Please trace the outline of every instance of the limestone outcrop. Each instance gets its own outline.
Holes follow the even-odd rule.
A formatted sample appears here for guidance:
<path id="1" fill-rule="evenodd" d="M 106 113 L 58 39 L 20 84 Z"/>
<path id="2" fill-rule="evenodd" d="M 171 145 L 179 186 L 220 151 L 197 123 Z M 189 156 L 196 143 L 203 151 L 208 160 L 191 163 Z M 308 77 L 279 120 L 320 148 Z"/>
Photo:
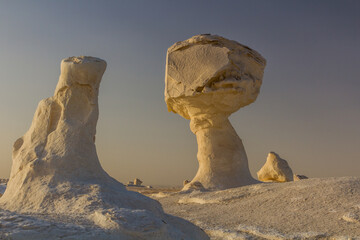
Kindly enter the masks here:
<path id="1" fill-rule="evenodd" d="M 104 230 L 105 235 L 99 239 L 207 239 L 206 235 L 199 229 L 190 223 L 183 220 L 166 215 L 158 202 L 135 192 L 127 191 L 123 185 L 108 175 L 101 166 L 96 151 L 95 142 L 96 126 L 99 112 L 98 101 L 99 85 L 107 64 L 104 60 L 92 57 L 71 57 L 61 61 L 61 74 L 54 95 L 40 102 L 35 113 L 30 129 L 14 143 L 12 158 L 13 162 L 10 178 L 4 195 L 0 199 L 0 208 L 23 214 L 31 214 L 44 217 L 48 221 L 68 220 L 72 224 L 87 224 L 91 223 Z"/>
<path id="2" fill-rule="evenodd" d="M 195 36 L 187 40 L 176 43 L 167 50 L 165 85 L 165 100 L 169 111 L 177 113 L 186 119 L 190 119 L 190 129 L 196 135 L 198 146 L 198 152 L 197 156 L 199 164 L 198 172 L 191 182 L 200 182 L 206 189 L 224 189 L 251 184 L 257 182 L 252 177 L 249 170 L 247 156 L 243 144 L 228 119 L 232 113 L 255 101 L 259 93 L 266 61 L 260 54 L 248 47 L 216 35 L 203 34 Z"/>
<path id="3" fill-rule="evenodd" d="M 287 182 L 292 181 L 294 180 L 293 175 L 294 177 L 293 172 L 289 165 L 287 161 L 281 158 L 280 157 L 279 155 L 274 152 L 270 152 L 267 157 L 266 163 L 264 165 L 257 173 L 258 178 L 260 181 L 267 182 Z"/>

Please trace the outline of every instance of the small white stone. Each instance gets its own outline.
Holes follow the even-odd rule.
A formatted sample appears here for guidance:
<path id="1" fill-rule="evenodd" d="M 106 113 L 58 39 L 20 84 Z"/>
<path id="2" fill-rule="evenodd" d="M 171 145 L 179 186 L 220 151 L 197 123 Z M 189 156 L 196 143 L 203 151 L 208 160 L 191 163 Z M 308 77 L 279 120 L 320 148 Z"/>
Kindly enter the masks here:
<path id="1" fill-rule="evenodd" d="M 268 155 L 266 162 L 262 168 L 257 172 L 258 178 L 260 181 L 267 182 L 286 182 L 293 181 L 293 173 L 289 165 L 286 160 L 282 159 L 279 155 L 271 151 Z"/>

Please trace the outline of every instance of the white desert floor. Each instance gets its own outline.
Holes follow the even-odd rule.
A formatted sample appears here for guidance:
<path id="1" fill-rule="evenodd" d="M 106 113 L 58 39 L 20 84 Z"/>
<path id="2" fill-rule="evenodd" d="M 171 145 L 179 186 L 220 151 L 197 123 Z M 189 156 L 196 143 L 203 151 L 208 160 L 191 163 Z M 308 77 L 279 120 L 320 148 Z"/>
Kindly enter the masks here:
<path id="1" fill-rule="evenodd" d="M 360 239 L 360 177 L 341 177 L 335 178 L 311 179 L 285 183 L 265 183 L 213 192 L 171 193 L 164 192 L 147 194 L 151 197 L 161 202 L 165 212 L 189 220 L 203 229 L 213 239 L 347 239 Z"/>
<path id="2" fill-rule="evenodd" d="M 340 239 L 360 239 L 360 177 L 342 177 L 338 178 L 311 179 L 294 182 L 282 183 L 265 183 L 213 192 L 203 192 L 179 193 L 172 189 L 162 189 L 130 188 L 160 201 L 166 213 L 186 219 L 199 226 L 213 239 Z M 37 236 L 41 233 L 50 240 L 53 235 L 64 237 L 59 239 L 96 239 L 106 239 L 103 234 L 90 225 L 71 222 L 65 219 L 49 220 L 45 219 L 40 216 L 32 216 L 20 215 L 0 210 L 0 239 L 31 239 L 32 234 Z M 12 238 L 6 238 L 1 232 L 11 232 Z M 4 189 L 3 184 L 0 188 L 0 194 Z"/>

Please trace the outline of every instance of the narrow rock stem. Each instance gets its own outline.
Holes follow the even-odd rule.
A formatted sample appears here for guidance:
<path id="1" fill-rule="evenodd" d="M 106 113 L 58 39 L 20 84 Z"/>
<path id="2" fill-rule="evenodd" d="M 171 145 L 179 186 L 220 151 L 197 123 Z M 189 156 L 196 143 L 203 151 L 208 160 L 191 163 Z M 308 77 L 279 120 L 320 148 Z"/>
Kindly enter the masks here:
<path id="1" fill-rule="evenodd" d="M 257 182 L 252 177 L 249 170 L 247 156 L 241 140 L 232 126 L 226 115 L 218 115 L 214 116 L 207 116 L 207 119 L 196 117 L 192 118 L 190 123 L 191 129 L 197 137 L 198 148 L 198 152 L 197 156 L 199 164 L 199 168 L 197 173 L 192 182 L 200 181 L 206 189 L 223 189 L 251 184 Z"/>

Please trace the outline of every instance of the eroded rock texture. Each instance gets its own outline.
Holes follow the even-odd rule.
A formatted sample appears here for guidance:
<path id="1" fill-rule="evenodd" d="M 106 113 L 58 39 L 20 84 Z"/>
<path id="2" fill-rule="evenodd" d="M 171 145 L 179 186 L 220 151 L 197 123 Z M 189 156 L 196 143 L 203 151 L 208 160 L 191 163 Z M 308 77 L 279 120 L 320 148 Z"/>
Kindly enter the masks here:
<path id="1" fill-rule="evenodd" d="M 135 192 L 127 191 L 123 185 L 111 177 L 102 169 L 96 152 L 95 143 L 96 126 L 99 112 L 98 107 L 98 97 L 100 81 L 106 68 L 106 61 L 92 57 L 71 57 L 61 61 L 61 74 L 53 97 L 42 100 L 39 104 L 30 128 L 25 135 L 15 142 L 13 150 L 13 164 L 10 178 L 6 191 L 0 199 L 0 208 L 19 213 L 40 215 L 49 220 L 57 222 L 61 219 L 70 223 L 88 226 L 92 224 L 104 230 L 104 235 L 99 234 L 98 239 L 123 239 L 207 239 L 206 235 L 198 228 L 186 221 L 166 215 L 158 202 Z M 39 234 L 36 239 L 43 239 Z M 60 236 L 51 236 L 55 239 Z"/>
<path id="2" fill-rule="evenodd" d="M 255 101 L 259 93 L 266 61 L 260 54 L 246 46 L 219 36 L 206 34 L 195 36 L 187 40 L 176 43 L 168 49 L 166 65 L 165 88 L 165 99 L 169 111 L 176 113 L 189 120 L 191 131 L 197 136 L 199 169 L 192 182 L 200 182 L 206 189 L 223 189 L 251 184 L 256 182 L 252 177 L 249 171 L 247 157 L 243 144 L 228 119 L 232 113 Z"/>

